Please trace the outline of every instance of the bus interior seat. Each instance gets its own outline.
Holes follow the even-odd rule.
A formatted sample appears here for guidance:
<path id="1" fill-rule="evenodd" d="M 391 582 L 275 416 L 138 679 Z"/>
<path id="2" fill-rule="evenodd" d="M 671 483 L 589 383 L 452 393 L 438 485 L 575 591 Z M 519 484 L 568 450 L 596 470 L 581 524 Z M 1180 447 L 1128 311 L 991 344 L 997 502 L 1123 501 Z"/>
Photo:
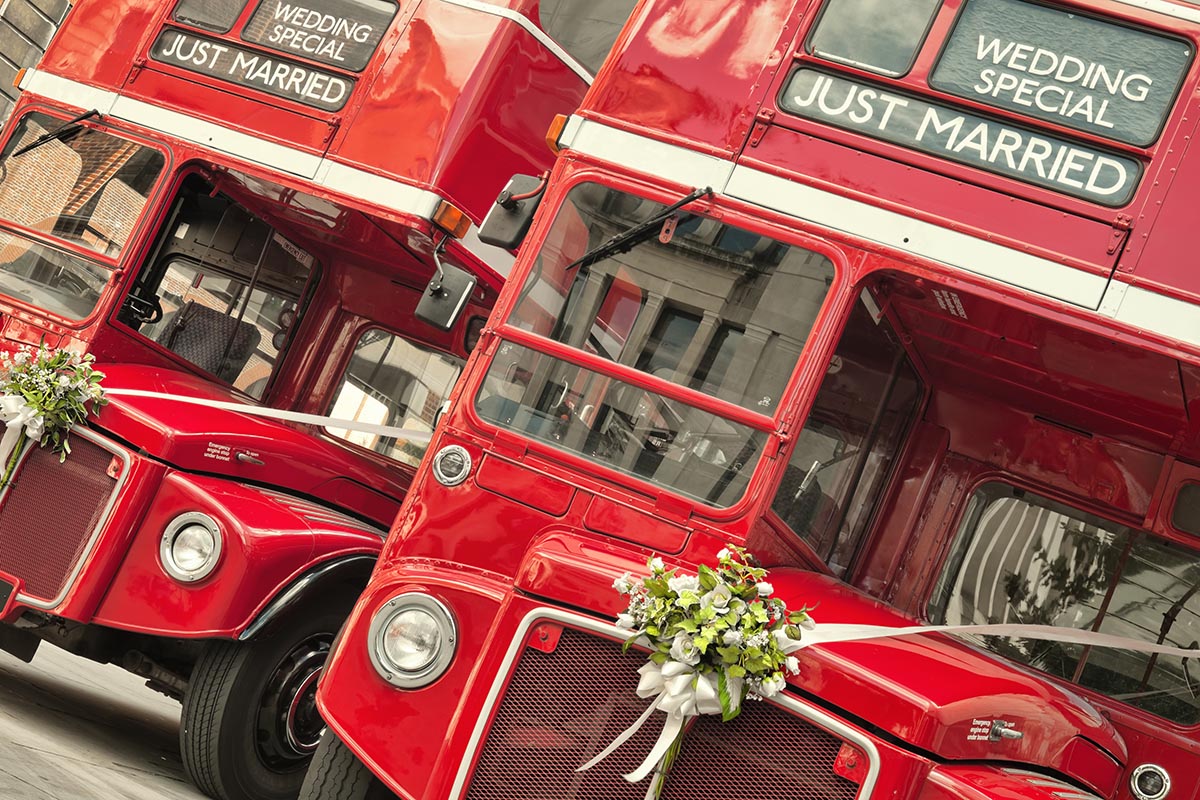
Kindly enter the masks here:
<path id="1" fill-rule="evenodd" d="M 229 316 L 217 310 L 189 300 L 175 316 L 172 324 L 165 328 L 158 338 L 159 343 L 196 366 L 230 383 L 238 376 L 255 351 L 262 337 L 258 329 L 252 323 Z"/>

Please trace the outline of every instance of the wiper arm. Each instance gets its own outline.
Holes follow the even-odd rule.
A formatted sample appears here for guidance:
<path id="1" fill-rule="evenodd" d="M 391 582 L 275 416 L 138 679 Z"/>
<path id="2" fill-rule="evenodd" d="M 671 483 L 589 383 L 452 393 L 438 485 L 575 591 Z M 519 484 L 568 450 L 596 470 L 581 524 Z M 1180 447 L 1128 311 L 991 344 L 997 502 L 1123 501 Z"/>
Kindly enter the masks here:
<path id="1" fill-rule="evenodd" d="M 684 206 L 702 197 L 712 195 L 711 186 L 701 189 L 697 189 L 652 217 L 614 236 L 607 241 L 597 246 L 565 267 L 564 271 L 578 267 L 587 267 L 613 255 L 626 252 L 648 239 L 668 219 Z"/>
<path id="2" fill-rule="evenodd" d="M 45 133 L 13 152 L 10 157 L 16 157 L 35 149 L 50 141 L 64 139 L 79 130 L 82 126 L 77 124 L 88 118 L 101 116 L 98 110 L 92 109 L 68 121 L 53 131 Z"/>

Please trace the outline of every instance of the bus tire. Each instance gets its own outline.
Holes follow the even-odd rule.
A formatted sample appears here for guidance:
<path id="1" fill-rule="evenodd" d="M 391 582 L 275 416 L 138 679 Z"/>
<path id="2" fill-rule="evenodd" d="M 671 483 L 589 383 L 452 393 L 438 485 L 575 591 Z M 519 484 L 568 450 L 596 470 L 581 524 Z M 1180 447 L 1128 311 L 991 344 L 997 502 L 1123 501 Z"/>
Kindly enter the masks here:
<path id="1" fill-rule="evenodd" d="M 196 663 L 183 702 L 180 732 L 180 746 L 185 773 L 202 792 L 218 800 L 292 800 L 296 797 L 324 727 L 315 707 L 316 683 L 335 636 L 348 614 L 349 604 L 333 603 L 323 610 L 293 615 L 266 635 L 247 642 L 221 640 L 208 642 Z"/>
<path id="2" fill-rule="evenodd" d="M 327 730 L 323 736 L 303 784 L 299 800 L 394 800 L 394 796 L 371 772 L 337 736 Z"/>

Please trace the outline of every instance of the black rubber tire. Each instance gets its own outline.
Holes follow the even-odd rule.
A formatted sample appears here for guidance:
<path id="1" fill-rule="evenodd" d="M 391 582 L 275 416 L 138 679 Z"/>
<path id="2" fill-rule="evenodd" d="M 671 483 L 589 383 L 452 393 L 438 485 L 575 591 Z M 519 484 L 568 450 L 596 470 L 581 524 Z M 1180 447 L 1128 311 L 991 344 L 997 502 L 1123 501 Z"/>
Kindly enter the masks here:
<path id="1" fill-rule="evenodd" d="M 216 641 L 208 643 L 196 663 L 183 702 L 180 732 L 180 746 L 185 773 L 202 792 L 218 800 L 293 800 L 299 792 L 310 757 L 280 764 L 269 763 L 261 748 L 259 706 L 271 703 L 272 682 L 299 645 L 317 637 L 330 642 L 348 615 L 350 605 L 331 602 L 325 609 L 309 614 L 297 613 L 263 637 L 250 642 Z"/>
<path id="2" fill-rule="evenodd" d="M 387 789 L 336 735 L 326 730 L 308 771 L 298 800 L 395 800 L 396 796 Z"/>

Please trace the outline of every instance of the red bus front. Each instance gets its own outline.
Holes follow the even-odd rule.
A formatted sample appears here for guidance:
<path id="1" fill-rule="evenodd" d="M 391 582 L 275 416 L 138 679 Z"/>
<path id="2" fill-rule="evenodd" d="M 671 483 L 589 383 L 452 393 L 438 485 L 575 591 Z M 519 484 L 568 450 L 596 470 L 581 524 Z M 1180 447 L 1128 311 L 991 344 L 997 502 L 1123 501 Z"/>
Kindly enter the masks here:
<path id="1" fill-rule="evenodd" d="M 334 798 L 328 775 L 371 777 L 402 798 L 820 796 L 1190 798 L 1200 712 L 1186 651 L 1200 635 L 1194 486 L 1200 446 L 1193 421 L 1200 342 L 1186 334 L 1196 300 L 1183 256 L 1192 184 L 1173 179 L 1188 172 L 1198 13 L 1181 3 L 926 2 L 901 11 L 858 0 L 699 4 L 663 0 L 640 5 L 581 109 L 558 139 L 564 148 L 512 276 L 323 679 L 317 703 L 331 729 L 314 763 L 305 798 Z M 636 692 L 644 652 L 621 650 L 625 631 L 610 623 L 626 604 L 611 584 L 656 556 L 688 573 L 713 563 L 726 542 L 750 548 L 789 607 L 813 606 L 817 624 L 1033 623 L 1058 627 L 1063 640 L 929 635 L 805 648 L 785 694 L 728 724 L 700 715 L 661 786 L 621 778 L 645 758 L 666 716 L 659 714 L 597 767 L 580 772 L 647 708 Z M 1089 83 L 1072 104 L 1037 109 L 1035 76 L 1046 86 Z M 999 70 L 1024 76 L 983 89 L 971 70 Z M 1114 636 L 1104 647 L 1070 641 L 1076 630 Z M 1085 58 L 1090 77 L 1048 68 L 1051 55 L 1059 66 Z"/>

